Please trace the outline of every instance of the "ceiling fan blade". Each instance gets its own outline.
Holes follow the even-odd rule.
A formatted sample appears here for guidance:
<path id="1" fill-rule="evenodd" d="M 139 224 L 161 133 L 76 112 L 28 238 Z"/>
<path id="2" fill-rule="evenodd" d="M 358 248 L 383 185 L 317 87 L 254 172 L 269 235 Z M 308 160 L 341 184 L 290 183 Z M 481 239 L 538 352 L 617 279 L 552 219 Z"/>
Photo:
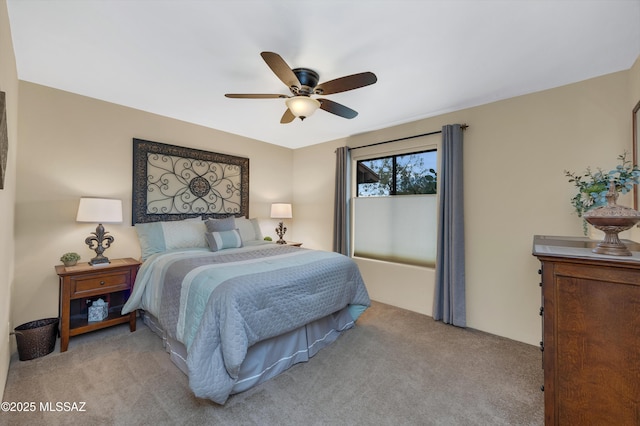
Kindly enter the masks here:
<path id="1" fill-rule="evenodd" d="M 326 99 L 317 99 L 321 102 L 320 108 L 330 113 L 349 119 L 355 118 L 358 114 L 356 111 L 336 102 Z"/>
<path id="2" fill-rule="evenodd" d="M 287 95 L 279 94 L 225 94 L 225 97 L 232 98 L 264 99 L 279 98 L 288 98 L 288 96 Z"/>
<path id="3" fill-rule="evenodd" d="M 343 92 L 370 85 L 376 83 L 377 79 L 376 75 L 370 72 L 362 72 L 364 73 L 355 74 L 328 81 L 320 84 L 315 89 L 315 94 L 325 95 Z"/>
<path id="4" fill-rule="evenodd" d="M 293 114 L 289 108 L 287 108 L 280 121 L 281 124 L 286 124 L 292 122 L 295 118 L 294 114 Z"/>
<path id="5" fill-rule="evenodd" d="M 261 52 L 261 56 L 269 67 L 284 84 L 290 88 L 295 87 L 300 88 L 301 85 L 298 79 L 291 69 L 281 56 L 273 52 Z"/>

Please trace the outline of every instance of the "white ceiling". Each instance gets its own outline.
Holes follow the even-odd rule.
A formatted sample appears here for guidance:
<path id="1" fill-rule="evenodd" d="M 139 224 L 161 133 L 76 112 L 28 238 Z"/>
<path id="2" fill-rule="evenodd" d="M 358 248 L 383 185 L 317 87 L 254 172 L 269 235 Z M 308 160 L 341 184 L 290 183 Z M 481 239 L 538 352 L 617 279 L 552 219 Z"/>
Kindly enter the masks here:
<path id="1" fill-rule="evenodd" d="M 19 80 L 25 80 L 291 148 L 310 145 L 562 85 L 630 68 L 640 54 L 640 0 L 348 0 L 250 0 L 7 0 Z M 379 81 L 371 86 L 326 97 L 360 112 L 351 121 L 319 110 L 311 118 L 282 125 L 279 121 L 286 108 L 283 99 L 227 99 L 224 93 L 290 93 L 259 56 L 261 51 L 276 51 L 292 67 L 308 67 L 320 73 L 320 82 L 364 71 L 375 72 Z"/>

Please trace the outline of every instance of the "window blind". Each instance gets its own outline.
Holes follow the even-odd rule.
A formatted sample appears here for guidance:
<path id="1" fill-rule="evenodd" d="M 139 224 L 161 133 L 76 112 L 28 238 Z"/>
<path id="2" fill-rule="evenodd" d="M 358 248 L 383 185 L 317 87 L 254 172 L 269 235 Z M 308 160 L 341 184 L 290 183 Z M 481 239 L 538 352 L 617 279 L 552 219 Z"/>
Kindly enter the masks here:
<path id="1" fill-rule="evenodd" d="M 437 220 L 437 195 L 403 195 L 401 196 L 373 197 L 354 197 L 354 256 L 421 266 L 434 267 L 436 254 Z"/>

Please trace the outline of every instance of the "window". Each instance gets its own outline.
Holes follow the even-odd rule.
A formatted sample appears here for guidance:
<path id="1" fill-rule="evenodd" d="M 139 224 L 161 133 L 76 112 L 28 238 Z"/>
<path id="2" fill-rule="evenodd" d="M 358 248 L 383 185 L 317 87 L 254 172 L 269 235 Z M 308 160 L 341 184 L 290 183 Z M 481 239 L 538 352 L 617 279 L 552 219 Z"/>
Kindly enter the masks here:
<path id="1" fill-rule="evenodd" d="M 356 178 L 357 196 L 354 202 L 354 256 L 400 263 L 431 267 L 435 266 L 437 222 L 437 150 L 433 149 L 358 159 L 356 163 Z"/>
<path id="2" fill-rule="evenodd" d="M 421 194 L 437 194 L 437 174 L 436 170 L 437 156 L 437 150 L 419 152 L 357 161 L 357 197 Z"/>

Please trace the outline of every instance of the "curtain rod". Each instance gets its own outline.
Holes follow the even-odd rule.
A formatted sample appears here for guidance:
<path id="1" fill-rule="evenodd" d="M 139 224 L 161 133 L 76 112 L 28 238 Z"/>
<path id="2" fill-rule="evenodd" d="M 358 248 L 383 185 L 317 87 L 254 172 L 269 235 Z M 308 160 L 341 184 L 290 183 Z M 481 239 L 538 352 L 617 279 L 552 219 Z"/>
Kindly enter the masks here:
<path id="1" fill-rule="evenodd" d="M 415 135 L 401 138 L 385 141 L 370 144 L 356 147 L 348 147 L 349 150 L 356 149 L 364 148 L 388 143 L 395 142 L 412 139 L 414 138 L 443 133 L 440 129 L 439 131 L 436 131 Z M 469 126 L 465 124 L 460 125 L 462 130 L 466 130 Z"/>

